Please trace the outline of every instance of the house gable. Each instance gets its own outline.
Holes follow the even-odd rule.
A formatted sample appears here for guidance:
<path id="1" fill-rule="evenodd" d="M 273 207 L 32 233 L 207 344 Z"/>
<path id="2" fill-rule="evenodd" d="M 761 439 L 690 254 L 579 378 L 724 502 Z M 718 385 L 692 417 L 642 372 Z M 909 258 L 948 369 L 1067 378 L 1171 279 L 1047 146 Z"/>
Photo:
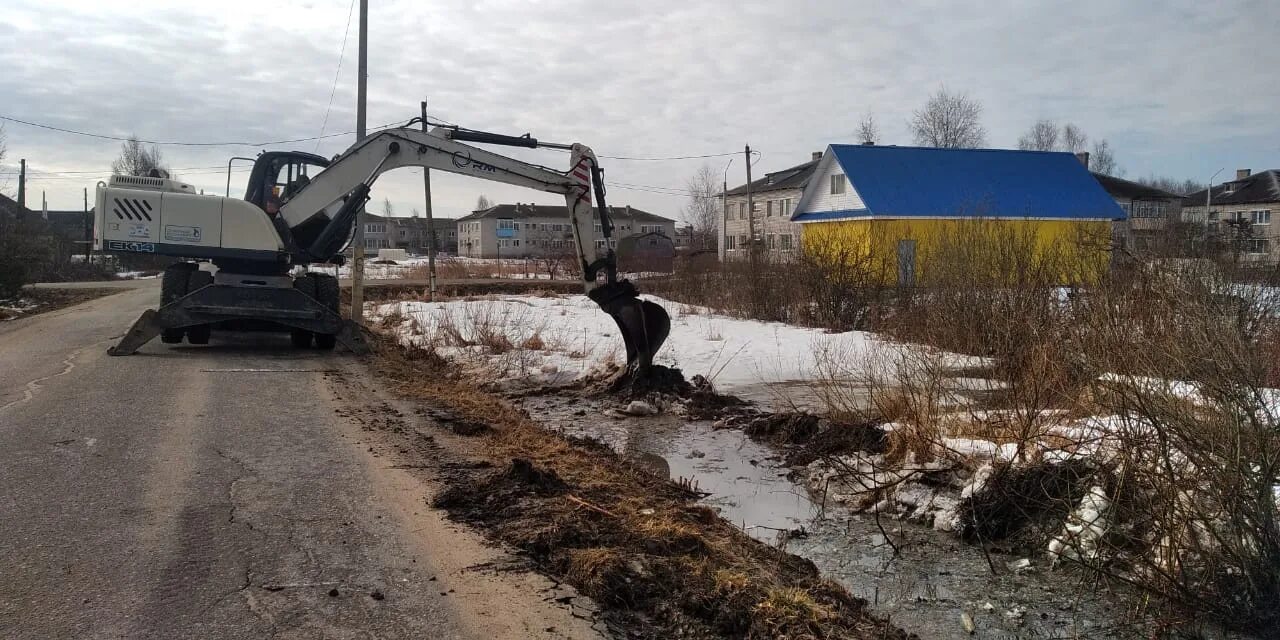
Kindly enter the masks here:
<path id="1" fill-rule="evenodd" d="M 865 203 L 831 147 L 828 147 L 794 210 L 791 220 L 798 223 L 813 222 L 838 218 L 844 219 L 870 215 Z M 844 178 L 844 193 L 832 194 L 832 179 L 835 175 Z"/>

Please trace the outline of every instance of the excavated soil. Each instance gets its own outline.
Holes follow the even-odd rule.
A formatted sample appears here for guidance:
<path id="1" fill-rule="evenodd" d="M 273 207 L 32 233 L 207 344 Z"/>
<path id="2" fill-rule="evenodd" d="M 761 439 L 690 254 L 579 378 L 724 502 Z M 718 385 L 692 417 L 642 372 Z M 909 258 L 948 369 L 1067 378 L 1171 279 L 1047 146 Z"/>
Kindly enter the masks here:
<path id="1" fill-rule="evenodd" d="M 695 500 L 699 494 L 614 453 L 598 442 L 569 439 L 553 434 L 502 399 L 476 390 L 472 383 L 451 379 L 447 364 L 412 356 L 388 341 L 378 339 L 375 369 L 399 392 L 430 407 L 443 407 L 448 413 L 424 413 L 451 431 L 450 423 L 465 421 L 486 425 L 486 430 L 455 442 L 474 443 L 464 452 L 449 452 L 464 459 L 442 466 L 438 479 L 447 487 L 432 503 L 454 519 L 481 529 L 494 539 L 523 551 L 540 571 L 568 583 L 598 603 L 604 619 L 619 636 L 633 638 L 913 638 L 868 612 L 866 602 L 820 576 L 814 563 L 755 540 Z M 665 389 L 683 389 L 674 375 L 667 375 Z"/>

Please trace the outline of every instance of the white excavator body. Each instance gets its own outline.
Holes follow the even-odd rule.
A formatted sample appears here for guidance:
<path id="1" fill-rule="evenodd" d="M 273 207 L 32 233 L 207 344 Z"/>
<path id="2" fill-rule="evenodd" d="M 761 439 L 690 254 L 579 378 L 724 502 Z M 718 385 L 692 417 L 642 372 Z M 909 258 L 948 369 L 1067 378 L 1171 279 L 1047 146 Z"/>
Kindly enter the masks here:
<path id="1" fill-rule="evenodd" d="M 313 272 L 295 278 L 296 266 L 342 262 L 359 210 L 368 199 L 370 186 L 383 173 L 401 167 L 422 167 L 564 195 L 585 292 L 616 320 L 626 343 L 630 370 L 646 370 L 669 330 L 669 317 L 657 304 L 639 299 L 635 286 L 616 274 L 616 262 L 610 242 L 597 247 L 592 232 L 599 223 L 607 239 L 612 233 L 600 166 L 592 150 L 582 144 L 543 144 L 529 136 L 515 137 L 450 127 L 427 131 L 405 127 L 380 131 L 365 137 L 332 160 L 301 152 L 265 152 L 256 159 L 244 199 L 196 194 L 190 185 L 160 177 L 117 176 L 97 188 L 94 245 L 97 250 L 172 256 L 182 260 L 165 271 L 160 309 L 146 312 L 110 353 L 126 356 L 159 334 L 165 342 L 205 343 L 212 325 L 240 322 L 266 323 L 290 330 L 296 345 L 330 348 L 338 341 L 356 351 L 364 350 L 360 330 L 338 316 L 338 282 L 330 276 Z M 467 145 L 463 141 L 531 148 L 553 147 L 570 153 L 569 170 L 561 172 Z M 194 265 L 207 260 L 218 267 L 216 279 Z"/>

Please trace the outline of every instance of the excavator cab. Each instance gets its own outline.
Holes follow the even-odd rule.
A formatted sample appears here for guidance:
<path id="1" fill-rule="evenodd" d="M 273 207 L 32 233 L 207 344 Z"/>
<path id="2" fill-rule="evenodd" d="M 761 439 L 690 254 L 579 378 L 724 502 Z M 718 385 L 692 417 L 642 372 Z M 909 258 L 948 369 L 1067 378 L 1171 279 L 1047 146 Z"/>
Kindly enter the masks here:
<path id="1" fill-rule="evenodd" d="M 273 194 L 285 201 L 294 196 L 309 184 L 311 178 L 329 166 L 330 161 L 318 155 L 302 152 L 263 152 L 255 161 L 246 190 L 245 201 L 264 207 L 269 196 Z"/>

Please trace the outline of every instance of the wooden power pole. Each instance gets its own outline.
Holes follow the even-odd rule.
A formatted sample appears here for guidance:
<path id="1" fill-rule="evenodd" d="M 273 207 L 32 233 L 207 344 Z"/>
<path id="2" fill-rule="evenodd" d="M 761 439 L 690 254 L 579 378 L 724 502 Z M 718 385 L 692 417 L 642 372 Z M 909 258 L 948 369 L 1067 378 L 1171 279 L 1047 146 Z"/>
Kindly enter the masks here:
<path id="1" fill-rule="evenodd" d="M 26 206 L 26 159 L 20 159 L 20 166 L 17 197 L 17 202 L 19 209 L 18 215 L 21 217 Z"/>
<path id="2" fill-rule="evenodd" d="M 356 229 L 353 238 L 352 286 L 351 293 L 351 319 L 357 324 L 363 324 L 363 285 L 365 254 L 365 230 L 366 220 L 365 209 L 362 205 L 356 214 Z M 367 51 L 367 26 L 368 0 L 360 0 L 358 39 L 357 123 L 357 140 L 362 140 L 366 134 L 366 107 Z"/>
<path id="3" fill-rule="evenodd" d="M 427 225 L 428 241 L 429 294 L 429 300 L 434 302 L 436 293 L 436 268 L 435 264 L 436 242 L 436 237 L 433 220 L 431 184 L 429 168 L 423 167 L 425 200 L 425 212 Z M 428 129 L 427 114 L 427 100 L 422 100 L 421 105 L 422 128 L 425 133 Z"/>

